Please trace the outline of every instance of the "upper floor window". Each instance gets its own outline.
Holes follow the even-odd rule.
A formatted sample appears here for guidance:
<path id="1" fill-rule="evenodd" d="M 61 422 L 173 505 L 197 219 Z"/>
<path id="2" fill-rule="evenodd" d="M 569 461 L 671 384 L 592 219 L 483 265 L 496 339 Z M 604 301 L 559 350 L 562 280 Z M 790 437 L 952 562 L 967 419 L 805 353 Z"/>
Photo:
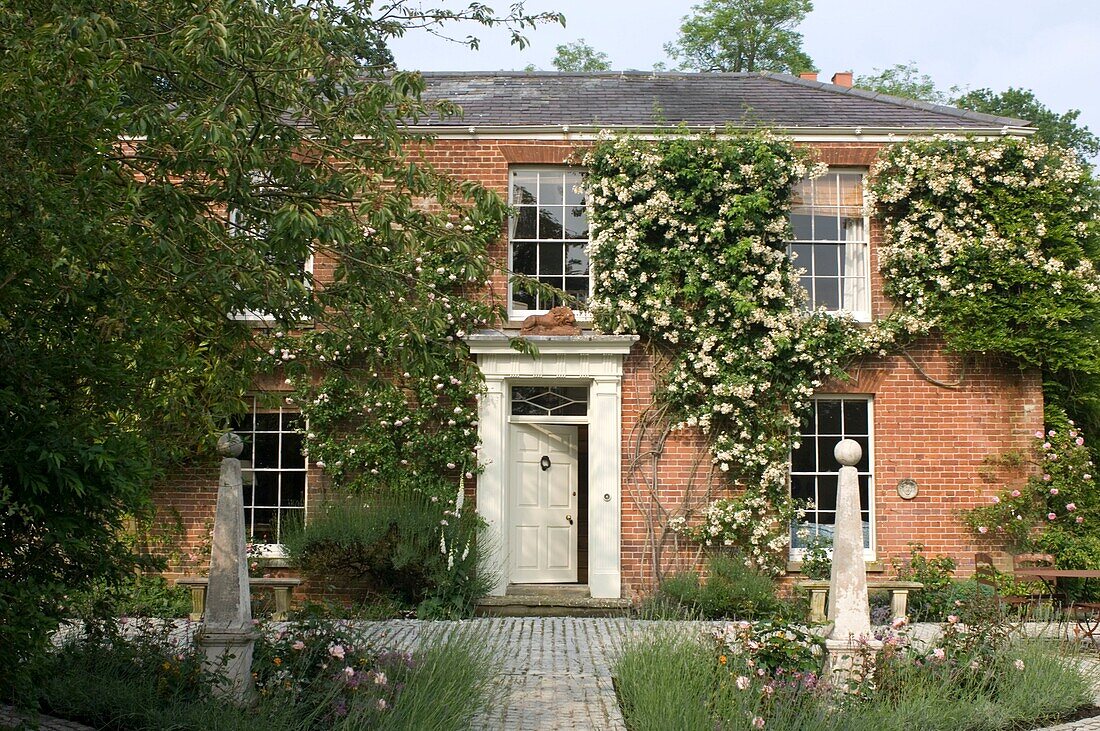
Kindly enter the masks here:
<path id="1" fill-rule="evenodd" d="M 864 212 L 864 176 L 862 172 L 840 170 L 812 179 L 804 179 L 794 186 L 792 193 L 791 224 L 794 238 L 788 243 L 788 251 L 794 258 L 795 267 L 802 270 L 800 281 L 808 294 L 808 306 L 814 308 L 822 307 L 831 312 L 845 312 L 862 321 L 870 321 L 869 242 L 868 225 Z"/>
<path id="2" fill-rule="evenodd" d="M 239 208 L 230 208 L 227 213 L 228 232 L 246 246 L 251 242 L 268 247 L 269 225 L 262 216 L 251 216 Z M 306 251 L 303 259 L 300 255 L 291 258 L 278 256 L 273 250 L 267 250 L 263 258 L 267 265 L 289 273 L 298 281 L 287 283 L 299 286 L 312 287 L 313 261 L 312 253 Z M 231 313 L 232 319 L 262 322 L 268 322 L 274 319 L 270 313 L 260 309 L 246 309 Z M 252 184 L 257 192 L 277 190 L 261 175 L 255 172 L 252 176 Z"/>
<path id="3" fill-rule="evenodd" d="M 510 173 L 510 203 L 514 211 L 509 223 L 509 265 L 512 272 L 529 276 L 564 291 L 582 302 L 586 302 L 592 289 L 587 248 L 589 232 L 585 198 L 581 189 L 582 172 L 557 168 L 513 168 Z M 518 317 L 543 312 L 562 303 L 556 299 L 529 294 L 510 284 L 509 311 Z"/>
<path id="4" fill-rule="evenodd" d="M 264 545 L 280 544 L 289 526 L 304 522 L 307 484 L 307 462 L 302 452 L 303 437 L 299 430 L 301 414 L 281 408 L 265 409 L 257 407 L 254 400 L 252 411 L 232 420 L 232 428 L 244 440 L 244 449 L 240 457 L 242 469 L 243 493 L 246 532 L 251 542 Z"/>

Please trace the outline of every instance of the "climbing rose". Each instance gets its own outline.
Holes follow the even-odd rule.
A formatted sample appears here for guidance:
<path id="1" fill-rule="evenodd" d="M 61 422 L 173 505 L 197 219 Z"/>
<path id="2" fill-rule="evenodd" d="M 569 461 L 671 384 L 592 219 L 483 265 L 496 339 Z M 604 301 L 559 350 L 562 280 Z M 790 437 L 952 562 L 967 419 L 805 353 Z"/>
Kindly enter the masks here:
<path id="1" fill-rule="evenodd" d="M 1051 512 L 1047 514 L 1047 518 L 1052 521 L 1056 519 L 1057 515 L 1053 512 Z"/>
<path id="2" fill-rule="evenodd" d="M 988 528 L 985 526 L 979 526 L 978 528 L 978 532 L 982 534 L 984 534 L 988 532 Z"/>

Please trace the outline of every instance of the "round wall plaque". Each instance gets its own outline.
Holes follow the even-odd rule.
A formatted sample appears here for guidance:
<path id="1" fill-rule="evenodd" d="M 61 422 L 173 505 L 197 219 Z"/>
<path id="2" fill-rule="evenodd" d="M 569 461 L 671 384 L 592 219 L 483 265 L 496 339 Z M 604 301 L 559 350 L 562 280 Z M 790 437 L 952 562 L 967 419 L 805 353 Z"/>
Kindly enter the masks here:
<path id="1" fill-rule="evenodd" d="M 906 478 L 901 480 L 900 480 L 897 486 L 897 493 L 902 499 L 909 500 L 914 498 L 918 493 L 918 485 L 916 481 L 910 478 Z"/>

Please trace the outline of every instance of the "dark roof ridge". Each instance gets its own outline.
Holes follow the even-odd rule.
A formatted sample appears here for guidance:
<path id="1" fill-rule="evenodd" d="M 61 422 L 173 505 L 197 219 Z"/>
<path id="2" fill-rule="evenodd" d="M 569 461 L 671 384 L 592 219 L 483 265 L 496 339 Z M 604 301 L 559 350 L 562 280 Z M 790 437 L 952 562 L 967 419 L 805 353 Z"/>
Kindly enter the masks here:
<path id="1" fill-rule="evenodd" d="M 762 71 L 754 73 L 782 82 L 822 89 L 830 92 L 860 97 L 872 100 L 901 105 L 917 109 L 978 121 L 987 122 L 1001 126 L 1024 127 L 1033 126 L 1030 121 L 1015 118 L 992 115 L 959 108 L 876 92 L 855 87 L 846 87 L 820 81 L 805 79 L 785 73 Z"/>

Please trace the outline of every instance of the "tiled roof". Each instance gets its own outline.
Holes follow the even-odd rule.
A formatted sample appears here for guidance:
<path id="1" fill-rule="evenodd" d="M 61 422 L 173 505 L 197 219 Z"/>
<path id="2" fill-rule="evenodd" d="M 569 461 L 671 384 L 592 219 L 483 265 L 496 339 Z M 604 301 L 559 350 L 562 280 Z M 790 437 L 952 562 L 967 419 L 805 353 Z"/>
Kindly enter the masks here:
<path id="1" fill-rule="evenodd" d="M 462 116 L 420 121 L 420 125 L 439 127 L 575 125 L 580 126 L 650 126 L 667 124 L 757 126 L 782 128 L 897 128 L 959 130 L 1026 126 L 1028 122 L 941 106 L 769 72 L 733 73 L 654 73 L 637 71 L 584 73 L 512 72 L 425 72 L 425 101 L 448 99 L 462 107 Z"/>

